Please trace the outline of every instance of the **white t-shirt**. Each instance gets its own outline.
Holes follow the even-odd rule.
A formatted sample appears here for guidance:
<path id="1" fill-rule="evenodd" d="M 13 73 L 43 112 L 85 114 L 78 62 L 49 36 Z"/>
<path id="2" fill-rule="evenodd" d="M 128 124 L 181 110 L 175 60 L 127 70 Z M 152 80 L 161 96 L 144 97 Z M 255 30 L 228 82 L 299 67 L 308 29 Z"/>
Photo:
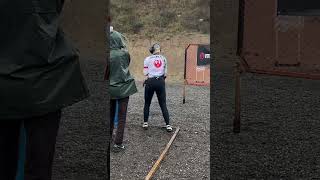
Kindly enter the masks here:
<path id="1" fill-rule="evenodd" d="M 167 71 L 167 61 L 165 57 L 161 55 L 152 55 L 148 57 L 144 60 L 144 75 L 149 77 L 150 78 L 155 77 L 159 77 L 165 75 L 166 77 Z"/>

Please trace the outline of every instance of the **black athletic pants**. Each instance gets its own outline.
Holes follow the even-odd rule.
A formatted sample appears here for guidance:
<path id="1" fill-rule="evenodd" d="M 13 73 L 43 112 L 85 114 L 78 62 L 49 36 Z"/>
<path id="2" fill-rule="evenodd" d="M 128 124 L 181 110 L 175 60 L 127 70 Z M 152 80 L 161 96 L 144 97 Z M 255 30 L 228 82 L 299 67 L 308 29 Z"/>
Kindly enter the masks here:
<path id="1" fill-rule="evenodd" d="M 150 107 L 154 92 L 156 93 L 161 110 L 165 121 L 166 125 L 169 125 L 169 115 L 166 103 L 166 98 L 165 79 L 162 77 L 158 77 L 160 78 L 150 78 L 146 80 L 145 88 L 145 92 L 144 96 L 145 100 L 144 111 L 144 122 L 148 122 Z"/>
<path id="2" fill-rule="evenodd" d="M 119 104 L 118 119 L 118 125 L 114 139 L 114 143 L 117 145 L 121 145 L 123 142 L 124 133 L 125 127 L 126 122 L 127 110 L 128 105 L 129 97 L 125 97 L 127 98 L 120 99 L 114 100 L 116 99 L 111 99 L 111 103 L 110 118 L 111 122 L 110 127 L 110 134 L 112 138 L 112 134 L 114 127 L 114 118 L 116 110 L 116 102 L 117 100 Z"/>
<path id="3" fill-rule="evenodd" d="M 25 180 L 50 180 L 52 172 L 52 166 L 54 155 L 55 150 L 56 138 L 59 126 L 61 115 L 61 111 L 56 111 L 58 112 L 49 113 L 43 116 L 35 117 L 26 119 L 6 120 L 0 120 L 0 180 L 15 180 L 17 169 L 18 160 L 19 152 L 19 145 L 20 129 L 23 121 L 26 133 L 26 151 L 25 174 Z"/>

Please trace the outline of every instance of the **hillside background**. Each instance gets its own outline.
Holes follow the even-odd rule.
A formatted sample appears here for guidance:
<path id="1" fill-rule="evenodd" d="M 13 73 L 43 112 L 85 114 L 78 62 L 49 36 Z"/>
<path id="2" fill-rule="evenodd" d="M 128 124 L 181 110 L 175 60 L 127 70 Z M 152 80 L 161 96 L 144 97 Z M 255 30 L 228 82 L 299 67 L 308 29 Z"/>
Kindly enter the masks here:
<path id="1" fill-rule="evenodd" d="M 131 72 L 137 80 L 142 80 L 143 61 L 145 57 L 149 55 L 148 49 L 154 42 L 158 42 L 161 44 L 163 53 L 167 58 L 169 62 L 168 70 L 169 72 L 168 80 L 172 82 L 182 82 L 184 69 L 184 51 L 189 43 L 209 44 L 210 40 L 209 32 L 210 30 L 210 0 L 132 0 L 111 0 L 111 16 L 112 20 L 111 24 L 114 28 L 116 30 L 124 34 L 129 39 L 129 49 L 132 57 Z"/>

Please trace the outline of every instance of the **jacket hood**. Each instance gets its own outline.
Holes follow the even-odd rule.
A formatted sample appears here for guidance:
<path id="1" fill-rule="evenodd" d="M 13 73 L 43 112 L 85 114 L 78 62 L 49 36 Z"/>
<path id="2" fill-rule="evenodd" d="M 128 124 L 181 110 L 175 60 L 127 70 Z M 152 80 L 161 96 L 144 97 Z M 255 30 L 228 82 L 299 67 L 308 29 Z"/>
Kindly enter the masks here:
<path id="1" fill-rule="evenodd" d="M 114 30 L 111 32 L 110 33 L 110 49 L 127 49 L 127 40 L 125 36 L 118 32 Z"/>

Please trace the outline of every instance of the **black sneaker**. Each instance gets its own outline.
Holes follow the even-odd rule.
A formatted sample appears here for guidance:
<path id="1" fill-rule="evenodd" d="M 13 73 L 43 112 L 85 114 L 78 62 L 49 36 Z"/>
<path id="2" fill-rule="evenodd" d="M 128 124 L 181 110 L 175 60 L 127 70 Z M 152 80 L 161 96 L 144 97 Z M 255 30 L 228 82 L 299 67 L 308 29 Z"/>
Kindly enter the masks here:
<path id="1" fill-rule="evenodd" d="M 171 126 L 172 125 L 166 125 L 166 129 L 169 133 L 170 132 L 173 130 Z"/>
<path id="2" fill-rule="evenodd" d="M 119 152 L 124 150 L 125 148 L 125 146 L 121 144 L 121 145 L 114 144 L 112 149 L 114 153 L 115 152 Z"/>
<path id="3" fill-rule="evenodd" d="M 148 129 L 148 122 L 144 122 L 142 127 L 145 129 Z"/>

